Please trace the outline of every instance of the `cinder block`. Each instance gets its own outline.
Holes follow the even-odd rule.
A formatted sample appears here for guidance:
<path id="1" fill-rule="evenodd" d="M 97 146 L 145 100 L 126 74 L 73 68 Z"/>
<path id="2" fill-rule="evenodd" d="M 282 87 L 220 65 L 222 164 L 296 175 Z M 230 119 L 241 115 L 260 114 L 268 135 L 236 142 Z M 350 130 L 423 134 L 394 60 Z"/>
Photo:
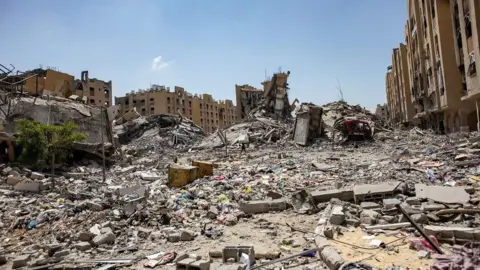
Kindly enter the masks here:
<path id="1" fill-rule="evenodd" d="M 222 258 L 223 262 L 227 262 L 230 258 L 234 258 L 235 262 L 240 262 L 240 260 L 241 254 L 245 254 L 250 257 L 249 258 L 249 262 L 253 264 L 255 260 L 255 256 L 254 247 L 252 246 L 226 246 L 222 251 Z"/>
<path id="2" fill-rule="evenodd" d="M 272 211 L 282 211 L 286 209 L 287 208 L 287 204 L 284 198 L 280 198 L 282 199 L 272 200 L 253 201 L 245 202 L 240 202 L 239 205 L 239 209 L 245 213 L 266 213 Z"/>
<path id="3" fill-rule="evenodd" d="M 190 270 L 209 270 L 210 268 L 210 261 L 206 260 L 198 260 L 188 265 L 187 269 Z"/>
<path id="4" fill-rule="evenodd" d="M 329 269 L 339 269 L 341 265 L 345 262 L 341 255 L 332 247 L 331 246 L 327 246 L 320 252 L 320 256 L 323 262 L 327 265 Z"/>
<path id="5" fill-rule="evenodd" d="M 334 189 L 335 190 L 317 191 L 311 192 L 311 195 L 316 203 L 328 202 L 333 198 L 337 198 L 342 201 L 353 201 L 354 199 L 354 195 L 353 190 L 349 189 L 344 190 Z"/>

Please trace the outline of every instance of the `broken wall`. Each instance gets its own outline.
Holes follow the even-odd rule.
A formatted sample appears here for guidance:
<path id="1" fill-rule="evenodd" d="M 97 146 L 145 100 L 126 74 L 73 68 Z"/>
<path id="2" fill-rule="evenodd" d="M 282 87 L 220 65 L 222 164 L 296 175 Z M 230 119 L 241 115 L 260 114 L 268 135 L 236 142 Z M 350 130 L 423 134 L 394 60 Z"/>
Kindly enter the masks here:
<path id="1" fill-rule="evenodd" d="M 310 140 L 321 137 L 323 134 L 323 123 L 322 119 L 323 109 L 324 108 L 311 104 L 302 103 L 296 113 L 296 118 L 294 134 L 294 139 L 295 143 L 303 146 L 307 145 Z"/>
<path id="2" fill-rule="evenodd" d="M 41 98 L 22 97 L 18 99 L 12 99 L 10 104 L 0 105 L 0 109 L 5 113 L 0 113 L 0 117 L 3 118 L 5 125 L 5 131 L 9 133 L 15 133 L 15 120 L 19 118 L 24 118 L 47 124 L 57 125 L 70 120 L 75 122 L 79 127 L 79 131 L 84 132 L 87 137 L 85 142 L 90 143 L 100 143 L 103 130 L 105 143 L 112 142 L 111 137 L 111 133 L 110 122 L 107 118 L 107 113 L 103 114 L 105 118 L 101 124 L 101 108 L 86 105 L 58 98 L 48 100 Z M 10 117 L 5 117 L 6 113 Z"/>

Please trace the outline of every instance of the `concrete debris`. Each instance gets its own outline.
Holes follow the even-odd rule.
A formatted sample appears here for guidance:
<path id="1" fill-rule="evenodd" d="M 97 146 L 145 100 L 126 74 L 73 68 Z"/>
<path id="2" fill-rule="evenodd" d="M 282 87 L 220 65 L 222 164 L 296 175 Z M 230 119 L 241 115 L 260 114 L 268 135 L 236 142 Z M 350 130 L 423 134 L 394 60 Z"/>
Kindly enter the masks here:
<path id="1" fill-rule="evenodd" d="M 28 114 L 44 121 L 46 109 L 52 105 L 61 108 L 54 122 L 67 118 L 82 120 L 90 135 L 84 152 L 93 153 L 96 158 L 83 158 L 73 164 L 64 164 L 55 169 L 56 189 L 51 188 L 52 179 L 49 171 L 32 171 L 14 163 L 0 164 L 1 179 L 0 192 L 0 226 L 5 232 L 0 238 L 7 252 L 0 251 L 0 258 L 16 268 L 44 266 L 53 263 L 68 263 L 101 259 L 113 267 L 120 263 L 112 255 L 147 259 L 127 261 L 134 268 L 170 266 L 180 269 L 242 269 L 315 248 L 316 254 L 304 254 L 281 262 L 285 268 L 300 264 L 337 269 L 349 260 L 350 252 L 337 251 L 332 244 L 342 232 L 360 227 L 366 232 L 376 234 L 398 230 L 407 236 L 412 232 L 411 225 L 397 209 L 399 204 L 416 223 L 422 224 L 427 234 L 435 236 L 440 243 L 456 245 L 480 241 L 479 232 L 480 220 L 478 191 L 480 186 L 480 135 L 472 133 L 468 139 L 461 135 L 442 136 L 416 129 L 387 129 L 382 121 L 361 107 L 339 102 L 318 106 L 308 103 L 290 104 L 288 98 L 288 73 L 279 73 L 266 82 L 266 90 L 251 100 L 244 101 L 244 119 L 213 134 L 206 135 L 202 129 L 189 120 L 176 115 L 141 116 L 135 109 L 114 119 L 107 117 L 106 126 L 99 125 L 100 110 L 84 105 L 72 105 L 76 101 L 38 98 L 36 102 L 42 109 L 27 108 L 32 104 L 21 98 L 17 102 Z M 345 118 L 368 124 L 373 140 L 356 141 L 352 144 L 337 144 L 340 140 L 335 123 L 345 123 Z M 99 134 L 103 129 L 108 150 L 105 179 L 98 158 L 103 158 Z M 426 252 L 411 255 L 410 260 L 430 261 Z M 213 250 L 218 250 L 218 256 L 205 259 Z M 235 243 L 240 245 L 225 247 L 225 243 Z M 323 262 L 315 261 L 317 253 Z M 394 252 L 385 240 L 388 251 Z"/>

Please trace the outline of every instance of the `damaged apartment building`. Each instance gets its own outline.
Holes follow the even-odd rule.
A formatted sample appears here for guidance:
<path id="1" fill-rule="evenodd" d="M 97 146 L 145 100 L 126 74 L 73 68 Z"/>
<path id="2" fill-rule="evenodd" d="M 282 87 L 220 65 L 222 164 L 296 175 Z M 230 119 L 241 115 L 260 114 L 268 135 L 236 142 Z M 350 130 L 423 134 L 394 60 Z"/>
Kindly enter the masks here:
<path id="1" fill-rule="evenodd" d="M 165 114 L 179 114 L 189 119 L 202 128 L 207 133 L 213 133 L 218 129 L 222 129 L 231 125 L 237 121 L 235 104 L 230 100 L 216 100 L 209 94 L 198 95 L 196 94 L 191 94 L 181 87 L 175 86 L 173 91 L 168 87 L 157 85 L 152 85 L 150 89 L 144 90 L 133 91 L 122 97 L 115 97 L 115 103 L 118 108 L 119 115 L 123 115 L 130 110 L 134 109 L 143 116 L 147 116 Z"/>
<path id="2" fill-rule="evenodd" d="M 98 106 L 92 106 L 81 102 L 82 92 L 77 97 L 73 89 L 74 77 L 70 75 L 51 69 L 38 69 L 25 72 L 14 71 L 14 67 L 7 67 L 0 64 L 0 134 L 0 149 L 5 142 L 8 146 L 7 154 L 10 161 L 15 159 L 15 154 L 12 144 L 14 140 L 15 126 L 15 120 L 21 118 L 33 120 L 45 124 L 56 125 L 68 121 L 73 121 L 79 126 L 79 130 L 87 135 L 86 141 L 76 145 L 76 149 L 100 157 L 102 137 L 107 146 L 107 156 L 113 144 L 113 137 L 110 123 L 115 119 L 117 111 L 114 106 L 106 109 Z M 6 152 L 0 150 L 2 154 Z"/>
<path id="3" fill-rule="evenodd" d="M 407 11 L 408 17 L 404 35 L 406 44 L 402 44 L 392 53 L 392 65 L 387 73 L 386 82 L 387 101 L 390 120 L 394 123 L 408 123 L 442 132 L 467 132 L 479 129 L 480 117 L 478 106 L 480 95 L 480 78 L 477 74 L 476 61 L 480 53 L 479 49 L 480 3 L 474 0 L 459 0 L 421 1 L 407 0 Z"/>
<path id="4" fill-rule="evenodd" d="M 292 105 L 289 104 L 288 93 L 289 88 L 288 85 L 288 78 L 291 72 L 287 71 L 288 72 L 281 72 L 275 73 L 271 78 L 262 82 L 263 89 L 258 89 L 249 85 L 235 85 L 236 95 L 236 102 L 237 106 L 236 111 L 236 115 L 238 119 L 244 119 L 249 117 L 253 113 L 257 112 L 258 110 L 262 110 L 266 113 L 270 114 L 271 117 L 275 119 L 291 118 Z"/>
<path id="5" fill-rule="evenodd" d="M 112 105 L 112 82 L 111 80 L 107 82 L 94 78 L 88 78 L 88 71 L 82 71 L 80 80 L 76 80 L 74 76 L 57 70 L 52 68 L 42 69 L 44 68 L 38 68 L 24 72 L 16 71 L 14 75 L 18 78 L 23 78 L 23 82 L 16 85 L 17 90 L 27 92 L 32 95 L 56 96 L 81 100 L 85 103 L 91 105 L 108 107 Z M 7 77 L 5 80 L 13 80 L 11 73 L 8 79 Z"/>

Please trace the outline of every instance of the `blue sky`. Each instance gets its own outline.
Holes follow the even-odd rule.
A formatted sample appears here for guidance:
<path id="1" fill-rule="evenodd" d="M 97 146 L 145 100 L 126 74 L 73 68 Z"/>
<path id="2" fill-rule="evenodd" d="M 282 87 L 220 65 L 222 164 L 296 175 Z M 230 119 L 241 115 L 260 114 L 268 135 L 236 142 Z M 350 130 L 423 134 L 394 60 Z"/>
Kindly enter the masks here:
<path id="1" fill-rule="evenodd" d="M 193 93 L 211 93 L 217 99 L 234 99 L 234 84 L 250 84 L 258 87 L 265 76 L 265 69 L 269 76 L 280 68 L 284 71 L 290 70 L 291 100 L 296 97 L 302 102 L 310 101 L 320 105 L 338 99 L 337 82 L 338 78 L 346 100 L 370 108 L 385 102 L 385 71 L 391 60 L 391 49 L 404 40 L 403 35 L 406 18 L 406 0 L 302 0 L 297 1 L 277 0 L 135 0 L 91 0 L 73 1 L 3 0 L 0 10 L 0 64 L 13 64 L 21 70 L 43 66 L 54 66 L 79 78 L 81 70 L 88 70 L 91 77 L 113 81 L 114 96 L 121 96 L 133 89 L 146 88 L 151 83 L 170 86 L 178 85 Z"/>

